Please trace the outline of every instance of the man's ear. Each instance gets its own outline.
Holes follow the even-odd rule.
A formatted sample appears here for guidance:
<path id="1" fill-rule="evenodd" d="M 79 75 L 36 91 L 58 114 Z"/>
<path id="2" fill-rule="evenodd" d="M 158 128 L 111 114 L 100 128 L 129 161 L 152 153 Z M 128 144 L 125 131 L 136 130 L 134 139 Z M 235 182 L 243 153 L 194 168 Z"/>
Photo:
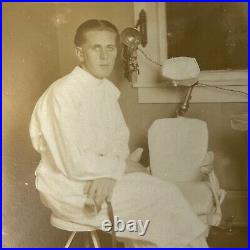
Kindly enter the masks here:
<path id="1" fill-rule="evenodd" d="M 75 53 L 79 61 L 82 63 L 84 62 L 84 55 L 83 48 L 81 47 L 75 47 Z"/>

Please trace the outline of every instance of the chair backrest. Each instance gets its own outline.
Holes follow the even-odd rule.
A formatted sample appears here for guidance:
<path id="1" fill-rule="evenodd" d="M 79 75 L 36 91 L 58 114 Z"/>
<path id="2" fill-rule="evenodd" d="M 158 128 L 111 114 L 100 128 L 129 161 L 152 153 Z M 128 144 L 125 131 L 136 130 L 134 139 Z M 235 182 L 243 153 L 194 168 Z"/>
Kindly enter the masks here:
<path id="1" fill-rule="evenodd" d="M 172 118 L 159 119 L 153 122 L 148 132 L 148 138 L 150 162 L 151 171 L 153 176 L 156 176 L 164 180 L 177 181 L 197 181 L 201 179 L 200 166 L 207 152 L 208 142 L 208 131 L 206 122 L 201 120 L 182 117 Z"/>

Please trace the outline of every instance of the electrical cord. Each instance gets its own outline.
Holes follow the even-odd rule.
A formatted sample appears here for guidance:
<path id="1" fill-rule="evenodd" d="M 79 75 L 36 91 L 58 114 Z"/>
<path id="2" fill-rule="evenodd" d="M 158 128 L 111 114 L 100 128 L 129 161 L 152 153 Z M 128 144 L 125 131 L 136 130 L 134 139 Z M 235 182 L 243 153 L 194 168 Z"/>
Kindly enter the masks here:
<path id="1" fill-rule="evenodd" d="M 234 92 L 246 95 L 247 97 L 248 95 L 249 94 L 243 91 L 231 89 L 220 87 L 212 85 L 204 84 L 205 83 L 200 83 L 197 85 L 213 88 L 215 88 L 226 91 Z M 223 85 L 226 86 L 233 86 L 231 85 Z M 245 84 L 244 86 L 246 86 Z"/>
<path id="2" fill-rule="evenodd" d="M 159 63 L 150 58 L 142 49 L 138 48 L 138 49 L 144 57 L 152 63 L 159 66 L 161 66 L 163 65 Z"/>

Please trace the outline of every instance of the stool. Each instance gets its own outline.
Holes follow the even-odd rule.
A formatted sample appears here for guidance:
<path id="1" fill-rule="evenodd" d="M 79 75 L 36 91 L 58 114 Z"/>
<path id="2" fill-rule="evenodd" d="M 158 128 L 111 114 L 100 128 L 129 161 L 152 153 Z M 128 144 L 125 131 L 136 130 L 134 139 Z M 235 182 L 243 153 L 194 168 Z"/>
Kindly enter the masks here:
<path id="1" fill-rule="evenodd" d="M 92 241 L 94 246 L 94 248 L 101 248 L 101 245 L 96 231 L 89 231 L 91 236 Z M 73 240 L 74 237 L 77 232 L 75 231 L 71 233 L 70 237 L 69 237 L 67 242 L 64 248 L 69 248 L 70 245 Z M 86 229 L 85 233 L 87 231 Z"/>
<path id="2" fill-rule="evenodd" d="M 72 232 L 66 243 L 65 247 L 63 248 L 69 248 L 69 247 L 73 240 L 77 232 L 90 232 L 90 236 L 94 246 L 94 248 L 101 248 L 101 246 L 100 241 L 98 237 L 96 228 L 89 226 L 87 226 L 71 222 L 69 222 L 59 218 L 52 214 L 50 218 L 50 221 L 51 225 L 62 230 L 64 230 Z"/>

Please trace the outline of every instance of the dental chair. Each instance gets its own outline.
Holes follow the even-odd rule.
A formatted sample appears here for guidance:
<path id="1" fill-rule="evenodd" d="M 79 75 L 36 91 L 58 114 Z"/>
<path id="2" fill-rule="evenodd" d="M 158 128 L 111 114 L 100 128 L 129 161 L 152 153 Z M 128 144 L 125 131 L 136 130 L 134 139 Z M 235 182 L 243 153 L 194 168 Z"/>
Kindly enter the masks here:
<path id="1" fill-rule="evenodd" d="M 179 188 L 194 210 L 203 222 L 208 225 L 207 236 L 209 231 L 210 226 L 217 226 L 220 224 L 222 213 L 220 206 L 224 199 L 226 192 L 220 188 L 219 183 L 214 171 L 214 155 L 212 151 L 208 151 L 208 131 L 206 122 L 201 120 L 181 117 L 160 119 L 153 122 L 148 132 L 148 139 L 150 162 L 150 170 L 152 175 L 164 180 L 174 182 Z"/>

